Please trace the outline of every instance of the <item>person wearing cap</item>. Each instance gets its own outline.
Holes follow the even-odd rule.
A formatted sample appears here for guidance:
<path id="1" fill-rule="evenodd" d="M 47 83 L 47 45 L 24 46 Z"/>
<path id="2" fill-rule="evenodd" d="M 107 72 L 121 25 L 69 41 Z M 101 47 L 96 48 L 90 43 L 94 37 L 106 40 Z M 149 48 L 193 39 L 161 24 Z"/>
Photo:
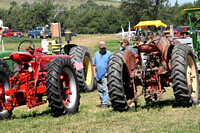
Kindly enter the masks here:
<path id="1" fill-rule="evenodd" d="M 101 102 L 100 108 L 101 107 L 109 107 L 108 91 L 107 82 L 107 63 L 109 59 L 109 57 L 111 54 L 111 52 L 106 50 L 106 43 L 103 41 L 102 40 L 99 44 L 99 51 L 96 52 L 94 56 L 93 64 L 94 78 L 96 78 L 97 83 L 97 87 L 99 94 Z"/>
<path id="2" fill-rule="evenodd" d="M 129 42 L 127 38 L 125 37 L 123 37 L 120 42 L 121 44 L 120 49 L 121 51 L 130 50 L 136 55 L 137 53 L 130 45 L 129 47 Z"/>
<path id="3" fill-rule="evenodd" d="M 157 32 L 152 32 L 151 36 L 150 34 L 150 39 L 145 43 L 148 44 L 152 42 L 152 40 L 156 39 L 154 40 L 156 40 L 160 38 L 159 33 Z M 155 43 L 159 42 L 157 41 L 153 42 Z M 161 34 L 161 33 L 160 32 L 160 34 Z"/>

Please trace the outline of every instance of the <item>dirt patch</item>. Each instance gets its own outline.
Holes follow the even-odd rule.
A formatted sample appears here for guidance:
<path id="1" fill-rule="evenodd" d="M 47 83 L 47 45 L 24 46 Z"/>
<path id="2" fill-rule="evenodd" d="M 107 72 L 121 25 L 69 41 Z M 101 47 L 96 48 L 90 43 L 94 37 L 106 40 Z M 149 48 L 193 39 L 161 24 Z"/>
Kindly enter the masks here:
<path id="1" fill-rule="evenodd" d="M 89 47 L 95 47 L 93 46 L 98 45 L 99 42 L 102 41 L 117 40 L 118 40 L 120 39 L 114 36 L 116 35 L 112 34 L 95 34 L 91 35 L 79 34 L 78 37 L 72 37 L 72 41 L 69 43 L 74 44 L 76 44 Z"/>

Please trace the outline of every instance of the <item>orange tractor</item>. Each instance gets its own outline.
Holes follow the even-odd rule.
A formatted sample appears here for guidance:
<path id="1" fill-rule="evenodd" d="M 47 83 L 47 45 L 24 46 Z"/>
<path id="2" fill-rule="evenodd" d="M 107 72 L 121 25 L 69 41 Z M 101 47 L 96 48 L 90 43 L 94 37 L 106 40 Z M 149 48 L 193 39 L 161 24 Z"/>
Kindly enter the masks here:
<path id="1" fill-rule="evenodd" d="M 109 95 L 112 106 L 115 110 L 121 111 L 125 111 L 136 105 L 139 96 L 144 95 L 146 102 L 156 101 L 161 99 L 165 91 L 165 87 L 169 87 L 171 82 L 175 98 L 177 103 L 182 106 L 190 106 L 198 103 L 199 97 L 199 80 L 198 70 L 196 64 L 195 56 L 192 49 L 186 45 L 182 44 L 179 45 L 175 45 L 163 37 L 155 36 L 148 42 L 142 42 L 135 46 L 138 52 L 138 55 L 134 55 L 131 50 L 120 51 L 114 52 L 110 57 L 108 63 L 108 83 Z M 157 21 L 152 22 L 148 23 L 146 21 L 140 25 L 136 25 L 136 27 L 151 26 L 158 26 L 162 24 Z M 138 86 L 142 86 L 140 92 Z"/>

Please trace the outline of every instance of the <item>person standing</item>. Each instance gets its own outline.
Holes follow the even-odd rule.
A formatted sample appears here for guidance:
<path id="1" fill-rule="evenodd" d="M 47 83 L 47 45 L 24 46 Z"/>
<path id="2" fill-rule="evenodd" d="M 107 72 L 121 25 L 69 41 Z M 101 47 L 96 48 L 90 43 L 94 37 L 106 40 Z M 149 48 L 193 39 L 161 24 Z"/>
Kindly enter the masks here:
<path id="1" fill-rule="evenodd" d="M 121 43 L 120 47 L 120 51 L 124 51 L 127 50 L 125 49 L 130 50 L 136 55 L 137 53 L 130 45 L 129 47 L 129 42 L 127 38 L 125 37 L 123 37 L 120 42 Z"/>
<path id="2" fill-rule="evenodd" d="M 99 44 L 99 51 L 96 52 L 94 57 L 93 64 L 94 78 L 96 78 L 97 83 L 97 87 L 101 102 L 101 107 L 107 107 L 107 108 L 109 107 L 109 103 L 107 81 L 107 63 L 109 59 L 109 57 L 111 54 L 111 52 L 106 50 L 106 43 L 103 41 L 102 40 Z"/>

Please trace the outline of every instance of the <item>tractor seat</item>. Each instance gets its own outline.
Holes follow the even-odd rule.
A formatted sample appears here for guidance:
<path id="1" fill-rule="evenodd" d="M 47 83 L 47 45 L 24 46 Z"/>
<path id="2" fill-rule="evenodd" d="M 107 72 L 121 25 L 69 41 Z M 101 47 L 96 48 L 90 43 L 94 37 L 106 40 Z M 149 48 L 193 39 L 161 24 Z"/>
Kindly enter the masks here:
<path id="1" fill-rule="evenodd" d="M 18 63 L 23 62 L 28 62 L 32 60 L 33 59 L 33 55 L 29 54 L 31 53 L 25 52 L 14 52 L 16 53 L 12 53 L 10 56 L 10 59 Z"/>

